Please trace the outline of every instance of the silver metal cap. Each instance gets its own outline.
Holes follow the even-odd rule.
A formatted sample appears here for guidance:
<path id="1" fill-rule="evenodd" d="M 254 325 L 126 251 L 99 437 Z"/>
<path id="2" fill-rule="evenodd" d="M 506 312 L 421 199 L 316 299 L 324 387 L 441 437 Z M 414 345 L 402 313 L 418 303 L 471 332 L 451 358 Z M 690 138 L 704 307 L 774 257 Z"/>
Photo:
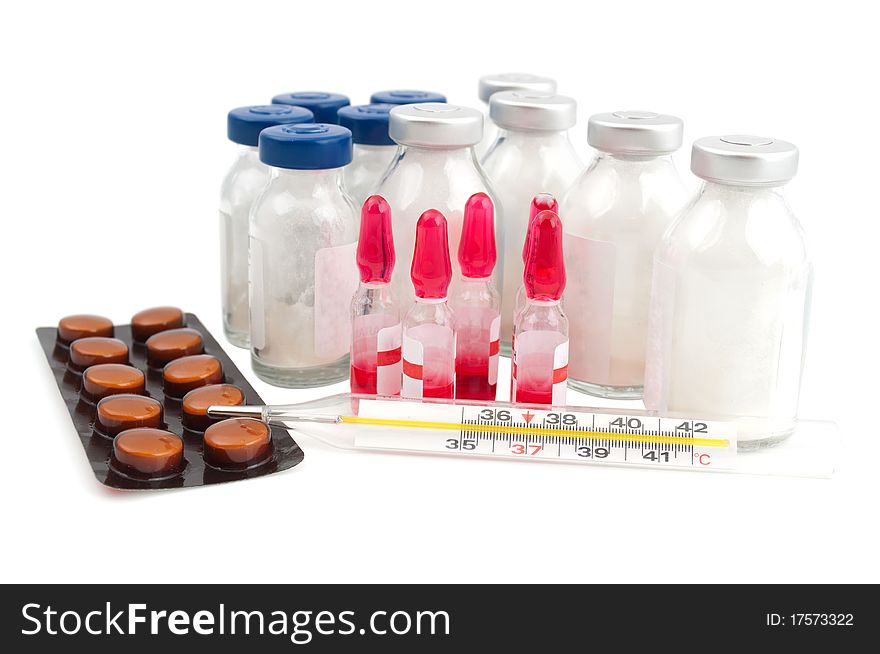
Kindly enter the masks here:
<path id="1" fill-rule="evenodd" d="M 777 139 L 743 135 L 705 137 L 699 139 L 693 144 L 691 156 L 691 170 L 697 176 L 708 181 L 731 185 L 756 186 L 781 186 L 793 178 L 797 171 L 799 155 L 797 147 L 791 143 Z"/>
<path id="2" fill-rule="evenodd" d="M 556 92 L 556 81 L 550 78 L 526 73 L 502 73 L 482 76 L 479 81 L 478 94 L 481 101 L 485 103 L 489 103 L 491 96 L 499 92 L 517 90 L 525 90 L 552 93 Z"/>
<path id="3" fill-rule="evenodd" d="M 535 91 L 506 91 L 493 94 L 490 100 L 490 117 L 499 127 L 509 129 L 562 131 L 573 127 L 576 122 L 576 101 L 571 97 Z"/>
<path id="4" fill-rule="evenodd" d="M 588 143 L 593 148 L 614 154 L 643 155 L 656 155 L 669 154 L 675 151 L 681 146 L 683 137 L 683 121 L 678 117 L 646 111 L 619 111 L 611 113 L 602 113 L 591 116 L 588 122 Z"/>
<path id="5" fill-rule="evenodd" d="M 483 114 L 476 109 L 443 103 L 419 103 L 397 106 L 391 110 L 389 121 L 389 136 L 398 144 L 426 147 L 451 148 L 472 146 L 481 140 L 483 131 Z"/>

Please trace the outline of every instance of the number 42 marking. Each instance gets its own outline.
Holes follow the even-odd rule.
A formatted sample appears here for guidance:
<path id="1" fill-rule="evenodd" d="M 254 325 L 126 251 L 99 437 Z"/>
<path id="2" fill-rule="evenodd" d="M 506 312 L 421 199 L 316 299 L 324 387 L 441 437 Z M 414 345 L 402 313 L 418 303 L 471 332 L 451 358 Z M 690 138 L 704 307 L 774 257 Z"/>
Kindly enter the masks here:
<path id="1" fill-rule="evenodd" d="M 539 444 L 530 444 L 516 443 L 511 445 L 511 453 L 519 455 L 535 455 L 543 449 L 543 445 Z"/>

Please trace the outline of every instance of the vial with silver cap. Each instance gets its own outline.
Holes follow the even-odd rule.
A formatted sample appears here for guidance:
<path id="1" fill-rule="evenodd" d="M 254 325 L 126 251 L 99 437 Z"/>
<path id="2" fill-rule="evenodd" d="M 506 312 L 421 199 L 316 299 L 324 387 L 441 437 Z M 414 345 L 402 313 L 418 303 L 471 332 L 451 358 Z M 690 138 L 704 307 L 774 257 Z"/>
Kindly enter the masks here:
<path id="1" fill-rule="evenodd" d="M 313 112 L 301 107 L 277 105 L 241 107 L 231 110 L 227 118 L 227 137 L 239 146 L 238 156 L 222 182 L 220 204 L 221 279 L 223 326 L 225 335 L 231 344 L 244 348 L 249 347 L 248 260 L 248 234 L 250 209 L 270 178 L 270 168 L 259 160 L 258 146 L 259 133 L 265 128 L 283 124 L 313 122 Z"/>
<path id="2" fill-rule="evenodd" d="M 534 196 L 545 193 L 560 198 L 583 170 L 583 166 L 570 141 L 567 130 L 574 126 L 576 121 L 576 101 L 570 97 L 535 91 L 502 91 L 494 94 L 490 100 L 490 116 L 499 129 L 497 139 L 481 162 L 497 194 L 505 216 L 504 279 L 520 281 L 523 275 L 522 251 L 530 217 L 530 204 Z M 513 326 L 515 302 L 518 282 L 507 283 L 503 291 L 501 335 L 503 352 L 509 350 Z"/>
<path id="3" fill-rule="evenodd" d="M 342 187 L 342 168 L 352 160 L 351 131 L 338 125 L 318 123 L 275 126 L 262 131 L 259 137 L 260 160 L 272 168 L 272 177 L 251 210 L 249 264 L 251 359 L 254 372 L 263 380 L 274 385 L 295 388 L 318 386 L 346 379 L 349 373 L 350 302 L 358 286 L 358 272 L 355 264 L 358 223 L 354 205 Z"/>
<path id="4" fill-rule="evenodd" d="M 362 206 L 374 190 L 395 157 L 398 146 L 389 136 L 388 130 L 390 110 L 396 105 L 388 104 L 371 104 L 343 107 L 337 112 L 338 123 L 352 131 L 353 147 L 353 155 L 352 162 L 344 168 L 343 175 L 345 188 L 357 206 Z"/>
<path id="5" fill-rule="evenodd" d="M 390 112 L 389 135 L 400 147 L 395 159 L 375 192 L 386 199 L 392 211 L 393 237 L 399 261 L 410 261 L 413 257 L 417 221 L 427 209 L 435 209 L 444 215 L 448 224 L 449 247 L 457 252 L 461 235 L 464 207 L 472 194 L 482 192 L 489 196 L 496 208 L 494 224 L 496 243 L 503 243 L 502 221 L 494 193 L 473 152 L 473 146 L 480 140 L 483 125 L 481 113 L 474 109 L 443 103 L 421 103 L 394 107 Z M 415 294 L 405 268 L 399 265 L 393 272 L 392 284 L 404 314 L 415 302 Z M 456 290 L 461 278 L 459 262 L 454 258 L 452 289 Z M 497 288 L 502 284 L 497 266 L 494 278 Z"/>
<path id="6" fill-rule="evenodd" d="M 664 233 L 689 198 L 670 155 L 682 145 L 683 123 L 678 117 L 642 111 L 621 111 L 594 115 L 588 121 L 588 142 L 597 152 L 594 159 L 565 195 L 561 206 L 565 235 L 565 255 L 570 279 L 566 292 L 566 310 L 580 319 L 572 321 L 569 369 L 569 386 L 606 399 L 636 399 L 642 396 L 653 254 Z"/>
<path id="7" fill-rule="evenodd" d="M 812 275 L 801 227 L 784 199 L 780 188 L 796 175 L 799 150 L 790 143 L 775 139 L 741 135 L 701 138 L 692 145 L 691 171 L 704 180 L 694 199 L 665 234 L 655 256 L 645 386 L 645 405 L 652 410 L 737 417 L 737 441 L 740 448 L 758 447 L 781 441 L 793 431 L 798 405 Z"/>
<path id="8" fill-rule="evenodd" d="M 527 73 L 518 73 L 514 72 L 485 75 L 479 79 L 478 92 L 478 97 L 486 106 L 484 122 L 485 122 L 483 138 L 476 149 L 478 156 L 482 157 L 495 141 L 498 131 L 489 114 L 489 105 L 491 96 L 498 92 L 519 90 L 549 93 L 555 93 L 557 86 L 556 81 L 551 78 Z"/>

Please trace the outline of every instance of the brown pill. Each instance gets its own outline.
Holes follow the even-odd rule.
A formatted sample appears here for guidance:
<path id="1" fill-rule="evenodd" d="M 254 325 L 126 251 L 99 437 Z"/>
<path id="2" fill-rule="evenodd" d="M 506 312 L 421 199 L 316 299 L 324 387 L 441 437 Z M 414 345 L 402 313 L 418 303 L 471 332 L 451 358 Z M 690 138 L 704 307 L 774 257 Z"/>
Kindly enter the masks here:
<path id="1" fill-rule="evenodd" d="M 163 477 L 177 472 L 181 469 L 183 461 L 183 441 L 179 436 L 166 430 L 151 428 L 136 428 L 121 432 L 115 438 L 113 444 L 113 455 L 115 467 L 122 472 L 138 476 Z"/>
<path id="2" fill-rule="evenodd" d="M 177 328 L 157 333 L 147 339 L 146 344 L 147 349 L 148 365 L 155 368 L 160 368 L 173 360 L 189 355 L 200 354 L 204 351 L 203 341 L 201 335 L 197 330 L 189 328 Z"/>
<path id="3" fill-rule="evenodd" d="M 120 339 L 104 337 L 87 337 L 78 339 L 70 344 L 68 368 L 73 371 L 79 373 L 90 366 L 106 363 L 128 364 L 129 359 L 129 350 L 127 345 Z"/>
<path id="4" fill-rule="evenodd" d="M 143 427 L 159 428 L 162 424 L 162 406 L 157 400 L 145 396 L 129 394 L 122 394 L 105 397 L 97 403 L 97 423 L 96 427 L 99 432 L 112 437 L 126 430 Z"/>
<path id="5" fill-rule="evenodd" d="M 133 339 L 137 342 L 144 342 L 151 336 L 157 333 L 171 329 L 179 328 L 184 326 L 184 316 L 182 311 L 175 307 L 156 307 L 141 311 L 131 318 L 131 327 Z"/>
<path id="6" fill-rule="evenodd" d="M 88 337 L 112 337 L 114 332 L 113 323 L 107 318 L 98 315 L 80 314 L 63 317 L 59 322 L 57 329 L 57 339 L 61 344 L 66 345 L 77 339 Z"/>
<path id="7" fill-rule="evenodd" d="M 204 458 L 207 463 L 215 467 L 240 469 L 261 463 L 270 456 L 272 447 L 269 427 L 263 422 L 248 418 L 231 418 L 214 424 L 208 427 L 204 435 Z"/>
<path id="8" fill-rule="evenodd" d="M 203 431 L 219 420 L 207 416 L 207 408 L 212 405 L 229 406 L 243 405 L 244 401 L 244 393 L 237 387 L 230 384 L 216 384 L 198 388 L 187 393 L 182 400 L 182 423 L 184 427 L 193 431 Z"/>
<path id="9" fill-rule="evenodd" d="M 210 355 L 201 354 L 182 357 L 170 362 L 163 368 L 163 388 L 166 395 L 173 398 L 181 398 L 193 389 L 212 384 L 223 382 L 223 376 L 221 364 L 217 358 Z"/>
<path id="10" fill-rule="evenodd" d="M 105 397 L 121 394 L 145 394 L 145 377 L 143 372 L 138 369 L 128 365 L 109 363 L 95 365 L 87 368 L 83 374 L 83 381 L 81 394 L 84 399 L 91 402 L 96 402 Z"/>

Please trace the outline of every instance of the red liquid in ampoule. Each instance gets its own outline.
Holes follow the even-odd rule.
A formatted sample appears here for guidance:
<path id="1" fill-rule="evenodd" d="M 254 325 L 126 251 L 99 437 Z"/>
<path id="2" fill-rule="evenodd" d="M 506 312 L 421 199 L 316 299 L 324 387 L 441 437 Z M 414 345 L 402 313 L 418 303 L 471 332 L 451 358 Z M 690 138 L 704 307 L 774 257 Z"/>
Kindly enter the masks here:
<path id="1" fill-rule="evenodd" d="M 489 373 L 489 366 L 487 361 L 482 363 L 472 364 L 456 362 L 456 391 L 459 398 L 494 401 L 496 399 L 497 385 L 488 383 Z"/>
<path id="2" fill-rule="evenodd" d="M 543 404 L 552 404 L 552 387 L 548 390 L 531 390 L 517 387 L 516 398 L 516 403 Z"/>
<path id="3" fill-rule="evenodd" d="M 357 394 L 375 394 L 377 385 L 377 366 L 375 352 L 375 339 L 364 338 L 356 341 L 352 353 L 350 382 L 351 386 L 351 392 Z"/>
<path id="4" fill-rule="evenodd" d="M 423 397 L 433 398 L 453 399 L 455 386 L 452 367 L 447 365 L 449 353 L 445 348 L 426 347 L 424 352 L 425 362 L 423 370 Z"/>

